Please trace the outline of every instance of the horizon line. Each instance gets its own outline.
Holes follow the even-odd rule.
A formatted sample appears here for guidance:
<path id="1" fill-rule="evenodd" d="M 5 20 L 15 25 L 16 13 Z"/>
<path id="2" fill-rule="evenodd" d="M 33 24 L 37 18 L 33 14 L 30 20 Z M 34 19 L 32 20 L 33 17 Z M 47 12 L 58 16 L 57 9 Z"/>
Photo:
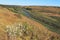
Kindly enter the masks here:
<path id="1" fill-rule="evenodd" d="M 0 4 L 1 5 L 6 5 L 17 6 L 47 6 L 56 7 L 60 7 L 60 6 L 54 5 L 21 5 L 17 4 L 19 5 L 11 4 Z"/>

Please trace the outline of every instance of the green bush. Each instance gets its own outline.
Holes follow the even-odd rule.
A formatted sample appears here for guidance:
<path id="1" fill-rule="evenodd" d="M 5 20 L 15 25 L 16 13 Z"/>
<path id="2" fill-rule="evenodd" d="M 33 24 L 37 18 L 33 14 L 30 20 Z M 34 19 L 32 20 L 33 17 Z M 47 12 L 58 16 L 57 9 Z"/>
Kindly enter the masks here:
<path id="1" fill-rule="evenodd" d="M 27 10 L 32 10 L 32 8 L 24 8 Z"/>

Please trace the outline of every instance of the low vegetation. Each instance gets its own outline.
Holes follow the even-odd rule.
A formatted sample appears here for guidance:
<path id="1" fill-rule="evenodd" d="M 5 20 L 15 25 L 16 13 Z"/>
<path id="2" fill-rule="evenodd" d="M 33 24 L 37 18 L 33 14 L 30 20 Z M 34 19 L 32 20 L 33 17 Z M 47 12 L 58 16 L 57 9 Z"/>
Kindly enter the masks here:
<path id="1" fill-rule="evenodd" d="M 60 18 L 59 16 L 57 16 L 49 15 L 50 13 L 53 14 L 58 14 L 59 13 L 58 7 L 51 7 L 52 9 L 51 11 L 50 7 L 44 7 L 46 6 L 42 7 L 38 6 L 40 7 L 37 6 L 36 8 L 36 6 L 32 7 L 34 6 L 29 7 L 25 7 L 24 5 L 24 7 L 20 6 L 14 6 L 16 5 L 12 6 L 14 5 L 10 6 L 6 5 L 1 5 L 1 9 L 0 10 L 1 14 L 0 15 L 1 16 L 0 19 L 1 17 L 0 24 L 0 33 L 1 31 L 0 35 L 0 39 L 2 40 L 60 40 L 60 20 L 59 22 Z M 1 11 L 2 9 L 2 13 Z M 57 9 L 58 11 L 56 11 Z M 56 9 L 55 10 L 55 8 L 56 8 Z M 53 11 L 52 12 L 52 10 L 53 10 Z M 5 39 L 5 38 L 6 38 L 7 39 Z M 47 14 L 48 14 L 48 15 L 47 15 Z"/>
<path id="2" fill-rule="evenodd" d="M 10 40 L 43 40 L 46 39 L 45 36 L 49 34 L 41 33 L 43 32 L 39 31 L 41 30 L 36 27 L 32 25 L 28 24 L 25 22 L 23 24 L 19 23 L 16 23 L 11 25 L 7 25 L 5 29 L 7 33 L 7 39 Z M 55 38 L 57 37 L 52 36 L 50 37 L 46 40 L 59 40 L 59 37 Z M 44 35 L 44 36 L 43 37 L 43 35 Z M 43 39 L 43 38 L 44 38 L 44 39 Z"/>
<path id="3" fill-rule="evenodd" d="M 29 11 L 29 13 L 30 13 L 31 17 L 34 18 L 37 21 L 41 23 L 44 25 L 49 29 L 60 34 L 60 23 L 59 20 L 60 18 L 57 16 L 57 17 L 54 17 L 53 15 L 51 17 L 49 15 L 45 15 L 51 13 L 53 14 L 56 13 L 56 16 L 58 13 L 56 13 L 57 11 L 51 11 L 51 10 L 49 10 L 49 7 L 45 9 L 44 7 L 43 8 L 42 7 L 39 7 L 41 10 L 38 9 L 38 7 L 36 7 L 34 8 L 34 7 L 28 7 L 28 8 L 31 8 L 32 10 L 28 10 L 26 9 L 27 11 Z M 58 9 L 58 6 L 57 9 Z M 45 14 L 45 13 L 47 13 Z M 41 8 L 42 8 L 42 9 Z M 56 21 L 55 20 L 56 20 Z"/>

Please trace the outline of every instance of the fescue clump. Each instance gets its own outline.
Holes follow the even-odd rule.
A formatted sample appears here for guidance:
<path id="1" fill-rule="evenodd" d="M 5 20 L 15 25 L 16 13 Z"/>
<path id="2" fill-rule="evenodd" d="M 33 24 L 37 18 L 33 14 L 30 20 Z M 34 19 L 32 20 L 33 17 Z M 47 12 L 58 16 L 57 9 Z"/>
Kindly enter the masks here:
<path id="1" fill-rule="evenodd" d="M 8 39 L 12 39 L 10 40 L 15 39 L 17 39 L 17 37 L 24 39 L 25 38 L 23 37 L 30 36 L 30 34 L 28 34 L 32 32 L 31 28 L 32 30 L 32 26 L 30 24 L 30 28 L 28 24 L 24 23 L 25 24 L 22 24 L 18 23 L 20 24 L 16 23 L 12 25 L 7 25 L 6 27 L 6 31 Z"/>

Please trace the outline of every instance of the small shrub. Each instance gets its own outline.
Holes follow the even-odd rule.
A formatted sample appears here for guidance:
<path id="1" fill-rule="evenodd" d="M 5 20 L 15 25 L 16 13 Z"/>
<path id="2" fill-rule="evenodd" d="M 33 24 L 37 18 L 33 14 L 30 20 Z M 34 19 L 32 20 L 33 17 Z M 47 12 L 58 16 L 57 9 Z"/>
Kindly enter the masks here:
<path id="1" fill-rule="evenodd" d="M 32 8 L 26 8 L 26 10 L 32 10 Z"/>

